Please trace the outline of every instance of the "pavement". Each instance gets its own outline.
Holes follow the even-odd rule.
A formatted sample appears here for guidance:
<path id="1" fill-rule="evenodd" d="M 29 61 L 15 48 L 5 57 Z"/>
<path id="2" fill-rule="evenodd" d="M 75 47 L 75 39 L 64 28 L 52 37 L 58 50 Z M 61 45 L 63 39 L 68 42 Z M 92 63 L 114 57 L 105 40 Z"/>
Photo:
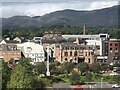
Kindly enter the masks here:
<path id="1" fill-rule="evenodd" d="M 75 85 L 72 86 L 70 83 L 63 83 L 63 82 L 59 82 L 59 83 L 53 83 L 53 87 L 56 90 L 57 89 L 57 90 L 81 90 L 80 88 L 84 88 L 82 90 L 99 90 L 100 89 L 100 90 L 107 90 L 108 89 L 108 90 L 120 90 L 120 88 L 112 88 L 112 84 L 106 82 L 103 82 L 101 83 L 101 82 L 91 82 L 90 84 L 87 84 L 87 85 L 77 85 L 75 86 Z M 78 88 L 79 88 L 79 89 Z"/>
<path id="2" fill-rule="evenodd" d="M 53 83 L 53 88 L 70 88 L 71 84 L 70 83 L 66 83 L 60 82 L 58 83 Z"/>
<path id="3" fill-rule="evenodd" d="M 112 84 L 110 84 L 106 82 L 101 82 L 103 83 L 99 82 L 93 82 L 95 83 L 91 82 L 91 84 L 86 85 L 86 88 L 112 88 Z"/>

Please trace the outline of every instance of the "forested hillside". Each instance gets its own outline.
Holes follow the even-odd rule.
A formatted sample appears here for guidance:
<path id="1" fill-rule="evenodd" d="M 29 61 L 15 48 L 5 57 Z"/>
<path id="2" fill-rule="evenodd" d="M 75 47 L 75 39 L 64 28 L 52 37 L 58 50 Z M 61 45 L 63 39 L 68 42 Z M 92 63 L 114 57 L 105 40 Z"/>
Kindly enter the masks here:
<path id="1" fill-rule="evenodd" d="M 53 26 L 49 27 L 43 27 L 36 29 L 18 29 L 8 30 L 10 29 L 3 30 L 2 35 L 4 37 L 8 36 L 12 38 L 15 38 L 16 36 L 20 37 L 24 37 L 30 39 L 31 39 L 36 36 L 43 36 L 45 31 L 62 32 L 60 33 L 65 34 L 83 34 L 83 27 L 71 26 Z M 86 27 L 86 34 L 93 34 L 106 33 L 110 34 L 110 37 L 113 38 L 120 38 L 120 29 L 119 31 L 116 27 L 116 29 L 105 28 L 91 27 L 93 28 L 89 27 Z"/>

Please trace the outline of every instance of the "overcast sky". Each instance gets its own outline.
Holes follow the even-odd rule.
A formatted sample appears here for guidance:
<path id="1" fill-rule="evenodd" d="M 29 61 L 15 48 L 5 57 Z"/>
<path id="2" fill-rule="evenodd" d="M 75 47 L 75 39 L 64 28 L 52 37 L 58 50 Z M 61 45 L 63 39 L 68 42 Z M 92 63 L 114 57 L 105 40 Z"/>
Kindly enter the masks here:
<path id="1" fill-rule="evenodd" d="M 92 10 L 104 8 L 109 7 L 111 7 L 115 5 L 118 5 L 118 1 L 120 0 L 2 0 L 1 6 L 0 9 L 0 13 L 2 13 L 2 15 L 0 17 L 9 17 L 17 15 L 21 15 L 34 16 L 41 16 L 48 13 L 60 10 L 68 9 L 79 10 Z"/>

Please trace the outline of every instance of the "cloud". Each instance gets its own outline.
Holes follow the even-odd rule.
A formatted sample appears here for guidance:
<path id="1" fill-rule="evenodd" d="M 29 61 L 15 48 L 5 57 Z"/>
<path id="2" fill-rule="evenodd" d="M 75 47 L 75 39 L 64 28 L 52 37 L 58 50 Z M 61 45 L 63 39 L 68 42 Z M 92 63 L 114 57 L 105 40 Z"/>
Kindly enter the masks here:
<path id="1" fill-rule="evenodd" d="M 69 2 L 60 3 L 56 2 L 52 3 L 44 3 L 36 2 L 38 3 L 34 2 L 6 2 L 2 3 L 2 10 L 0 10 L 1 13 L 2 11 L 2 16 L 5 17 L 10 17 L 16 15 L 20 15 L 35 16 L 39 16 L 52 12 L 60 10 L 68 9 L 81 10 L 90 10 L 99 9 L 107 7 L 110 7 L 118 4 L 118 1 L 96 1 L 92 2 L 75 0 L 69 0 Z M 60 1 L 66 1 L 68 0 L 58 0 Z M 44 0 L 46 1 L 48 0 Z M 57 1 L 59 1 L 57 0 L 55 0 Z"/>
<path id="2" fill-rule="evenodd" d="M 86 9 L 91 10 L 98 9 L 102 8 L 111 7 L 115 5 L 118 5 L 118 1 L 95 1 L 97 2 L 92 2 L 88 8 Z"/>

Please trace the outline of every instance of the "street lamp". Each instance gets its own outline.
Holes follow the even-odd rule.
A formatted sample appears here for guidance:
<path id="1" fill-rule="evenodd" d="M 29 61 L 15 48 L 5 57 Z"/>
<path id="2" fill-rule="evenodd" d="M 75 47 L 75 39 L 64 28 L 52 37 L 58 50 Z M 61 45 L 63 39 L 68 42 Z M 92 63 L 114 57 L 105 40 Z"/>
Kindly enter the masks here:
<path id="1" fill-rule="evenodd" d="M 102 89 L 103 78 L 101 78 L 101 87 Z"/>
<path id="2" fill-rule="evenodd" d="M 49 76 L 50 76 L 49 65 L 49 46 L 47 46 L 47 70 L 46 75 Z"/>

